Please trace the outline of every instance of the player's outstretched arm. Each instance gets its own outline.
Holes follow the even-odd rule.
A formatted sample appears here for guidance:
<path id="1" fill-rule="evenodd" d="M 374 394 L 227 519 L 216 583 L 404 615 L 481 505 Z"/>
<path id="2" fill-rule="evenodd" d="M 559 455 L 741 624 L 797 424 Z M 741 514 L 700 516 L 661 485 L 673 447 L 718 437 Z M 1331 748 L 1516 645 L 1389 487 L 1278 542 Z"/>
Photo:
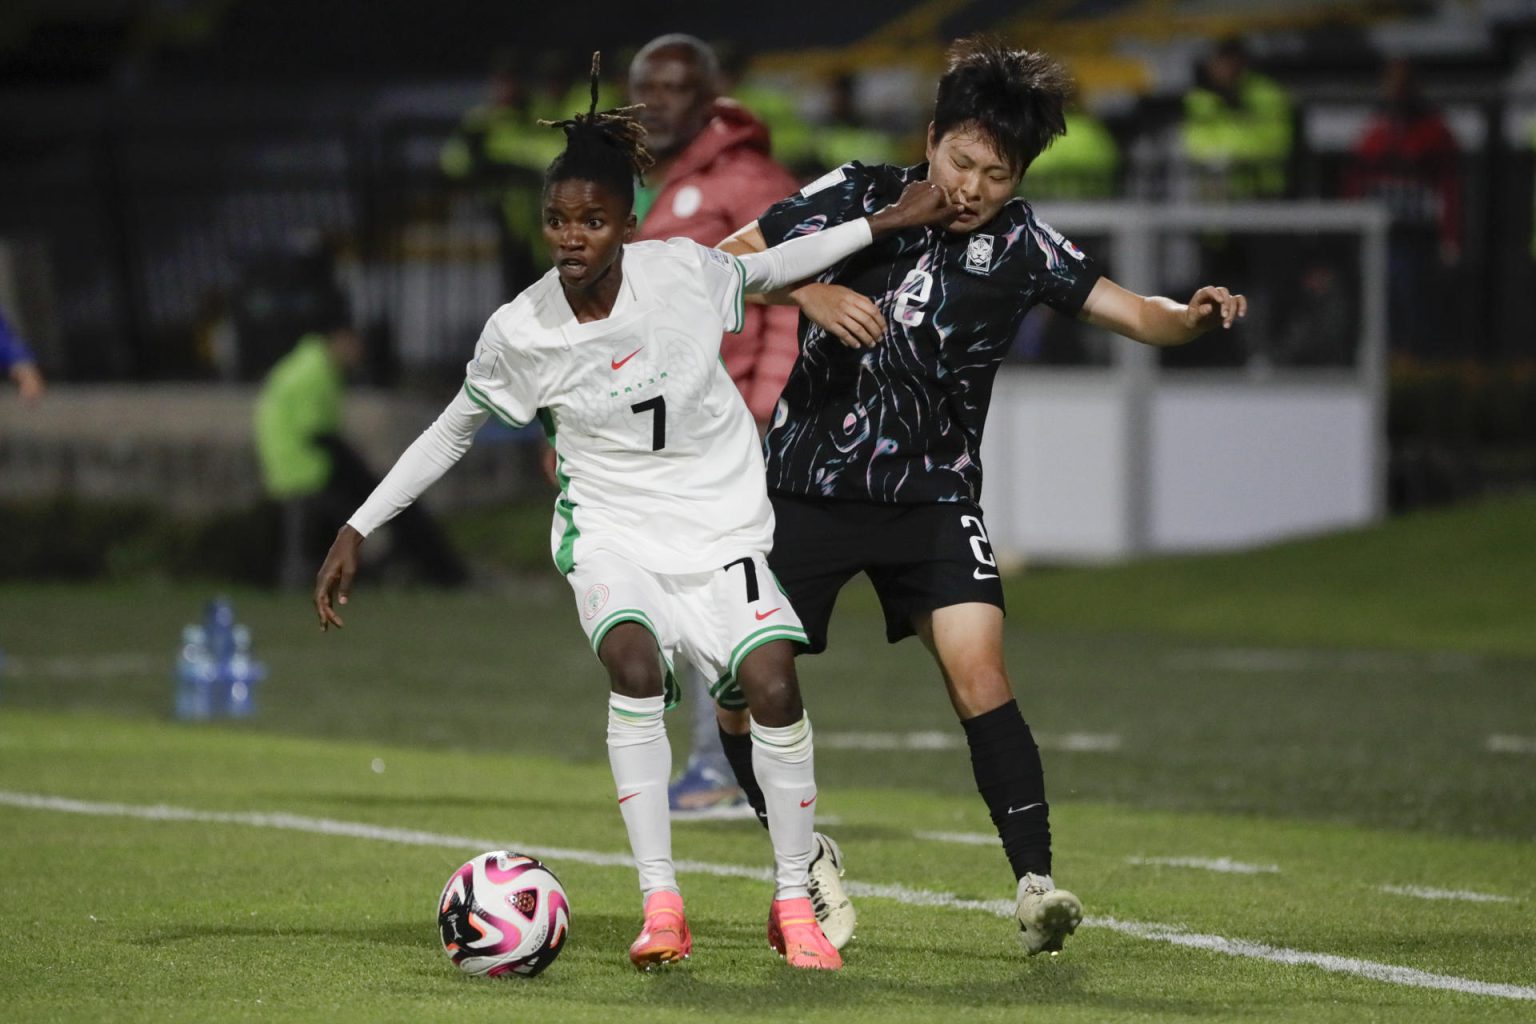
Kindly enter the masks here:
<path id="1" fill-rule="evenodd" d="M 1107 328 L 1141 343 L 1165 347 L 1185 344 L 1218 326 L 1227 329 L 1247 315 L 1247 298 L 1218 285 L 1199 288 L 1188 303 L 1181 304 L 1160 296 L 1144 296 L 1126 289 L 1107 278 L 1101 278 L 1096 282 L 1079 314 L 1079 319 L 1098 327 Z"/>
<path id="2" fill-rule="evenodd" d="M 322 631 L 333 625 L 344 629 L 344 622 L 336 610 L 338 606 L 347 604 L 358 566 L 359 551 L 365 537 L 349 524 L 345 524 L 338 532 L 317 575 L 314 596 L 314 602 Z"/>
<path id="3" fill-rule="evenodd" d="M 860 217 L 814 233 L 790 239 L 760 252 L 751 252 L 738 257 L 743 274 L 743 290 L 748 293 L 770 292 L 818 274 L 868 245 L 875 239 L 909 228 L 951 223 L 962 209 L 940 188 L 927 181 L 916 181 L 908 184 L 896 201 L 866 217 Z"/>
<path id="4" fill-rule="evenodd" d="M 811 282 L 792 287 L 777 285 L 779 281 L 793 282 L 816 274 L 874 239 L 909 227 L 944 226 L 953 221 L 961 209 L 944 190 L 925 180 L 908 183 L 896 201 L 866 218 L 870 238 L 844 242 L 841 233 L 853 239 L 858 222 L 848 222 L 822 232 L 783 243 L 773 251 L 794 254 L 794 261 L 765 281 L 759 279 L 754 296 L 773 304 L 796 305 L 813 321 L 851 348 L 873 347 L 880 342 L 886 325 L 876 305 L 865 296 L 841 286 Z M 720 244 L 719 248 L 742 258 L 769 251 L 759 225 L 754 220 Z M 832 237 L 839 237 L 840 247 L 831 246 Z"/>

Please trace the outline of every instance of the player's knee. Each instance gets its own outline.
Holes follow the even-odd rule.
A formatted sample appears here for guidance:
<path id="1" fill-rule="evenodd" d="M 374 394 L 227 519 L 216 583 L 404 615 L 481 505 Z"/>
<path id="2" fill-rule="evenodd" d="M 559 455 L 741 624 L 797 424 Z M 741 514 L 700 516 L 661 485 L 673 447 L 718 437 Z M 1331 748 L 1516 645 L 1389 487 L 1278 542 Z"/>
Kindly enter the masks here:
<path id="1" fill-rule="evenodd" d="M 981 714 L 1000 706 L 1013 699 L 1011 685 L 1006 673 L 1001 666 L 988 665 L 974 667 L 967 671 L 951 674 L 951 686 L 957 703 L 973 714 Z"/>
<path id="2" fill-rule="evenodd" d="M 788 726 L 799 720 L 803 715 L 803 708 L 797 682 L 793 674 L 772 674 L 756 678 L 750 688 L 744 685 L 752 717 L 761 724 L 777 728 Z"/>
<path id="3" fill-rule="evenodd" d="M 635 656 L 620 658 L 608 665 L 611 691 L 622 696 L 632 698 L 648 698 L 663 695 L 664 676 L 656 659 Z"/>

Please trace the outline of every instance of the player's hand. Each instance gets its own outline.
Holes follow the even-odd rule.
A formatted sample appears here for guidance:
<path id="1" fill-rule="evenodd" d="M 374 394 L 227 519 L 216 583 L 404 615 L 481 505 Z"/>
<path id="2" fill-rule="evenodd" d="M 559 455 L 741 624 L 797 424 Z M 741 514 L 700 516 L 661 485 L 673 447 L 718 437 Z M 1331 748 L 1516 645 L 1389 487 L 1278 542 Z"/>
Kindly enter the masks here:
<path id="1" fill-rule="evenodd" d="M 1198 335 L 1212 329 L 1219 324 L 1225 329 L 1231 328 L 1234 322 L 1245 317 L 1247 310 L 1247 300 L 1244 295 L 1232 293 L 1220 286 L 1204 286 L 1196 292 L 1187 305 L 1185 317 L 1186 327 Z"/>
<path id="2" fill-rule="evenodd" d="M 908 183 L 896 201 L 873 214 L 870 218 L 871 233 L 877 236 L 906 228 L 922 226 L 948 226 L 962 213 L 962 207 L 944 190 L 926 179 Z"/>
<path id="3" fill-rule="evenodd" d="M 335 607 L 347 604 L 358 565 L 358 553 L 365 537 L 349 525 L 344 525 L 338 533 L 317 575 L 313 599 L 322 632 L 333 625 L 344 629 L 344 623 Z"/>
<path id="4" fill-rule="evenodd" d="M 881 342 L 885 328 L 884 318 L 873 301 L 860 293 L 839 285 L 812 282 L 795 289 L 791 296 L 808 319 L 829 332 L 846 346 L 854 349 L 873 348 Z"/>

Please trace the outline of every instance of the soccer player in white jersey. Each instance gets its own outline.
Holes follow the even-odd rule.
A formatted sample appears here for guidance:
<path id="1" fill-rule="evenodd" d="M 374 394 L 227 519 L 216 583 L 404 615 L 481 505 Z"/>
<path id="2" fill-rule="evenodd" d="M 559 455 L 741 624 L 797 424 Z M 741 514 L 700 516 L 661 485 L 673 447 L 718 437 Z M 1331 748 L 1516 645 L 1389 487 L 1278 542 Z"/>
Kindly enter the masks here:
<path id="1" fill-rule="evenodd" d="M 624 111 L 597 113 L 595 61 L 592 110 L 562 123 L 568 146 L 545 173 L 544 232 L 555 268 L 489 318 L 459 393 L 339 532 L 317 578 L 314 600 L 322 628 L 343 625 L 336 608 L 347 602 L 363 538 L 414 500 L 467 450 L 478 427 L 492 416 L 518 426 L 539 418 L 556 450 L 560 485 L 551 535 L 554 560 L 571 584 L 582 626 L 609 676 L 608 748 L 618 801 L 638 869 L 644 907 L 642 928 L 628 955 L 641 970 L 686 958 L 693 948 L 672 859 L 667 784 L 672 760 L 662 713 L 677 700 L 674 676 L 682 662 L 710 674 L 717 696 L 737 691 L 749 710 L 754 769 L 765 796 L 776 869 L 768 941 L 793 967 L 835 969 L 843 962 L 815 920 L 807 888 L 815 799 L 811 725 L 802 708 L 792 651 L 807 635 L 766 565 L 774 526 L 755 423 L 718 358 L 722 332 L 741 328 L 744 293 L 772 291 L 813 275 L 885 234 L 958 216 L 941 188 L 920 181 L 885 208 L 839 228 L 740 259 L 684 239 L 632 244 L 634 179 L 649 165 L 641 127 Z"/>

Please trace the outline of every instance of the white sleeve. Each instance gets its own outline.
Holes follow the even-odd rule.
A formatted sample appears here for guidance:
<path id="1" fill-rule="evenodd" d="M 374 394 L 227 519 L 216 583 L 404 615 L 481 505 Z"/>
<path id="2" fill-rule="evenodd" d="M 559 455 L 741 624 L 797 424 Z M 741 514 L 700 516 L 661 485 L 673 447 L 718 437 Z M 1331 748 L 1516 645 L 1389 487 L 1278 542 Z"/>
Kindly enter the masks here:
<path id="1" fill-rule="evenodd" d="M 405 451 L 373 492 L 349 519 L 347 523 L 365 537 L 408 507 L 431 485 L 459 460 L 471 445 L 475 434 L 490 414 L 468 396 L 467 390 L 462 390 L 440 415 Z"/>
<path id="2" fill-rule="evenodd" d="M 743 290 L 750 293 L 769 292 L 814 276 L 869 245 L 873 239 L 868 219 L 863 216 L 815 233 L 794 238 L 760 252 L 739 257 L 744 279 Z"/>

